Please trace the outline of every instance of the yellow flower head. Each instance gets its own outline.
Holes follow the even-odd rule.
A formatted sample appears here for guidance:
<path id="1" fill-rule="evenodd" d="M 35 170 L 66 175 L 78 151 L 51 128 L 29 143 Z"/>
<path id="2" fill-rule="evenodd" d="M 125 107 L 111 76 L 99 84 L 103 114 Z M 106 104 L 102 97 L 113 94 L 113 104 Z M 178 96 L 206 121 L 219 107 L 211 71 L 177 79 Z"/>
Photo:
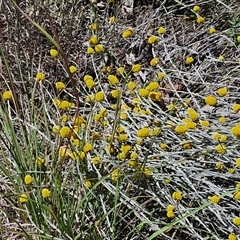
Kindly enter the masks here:
<path id="1" fill-rule="evenodd" d="M 101 160 L 99 156 L 95 156 L 97 157 L 93 157 L 91 160 L 92 164 L 97 165 L 99 165 L 101 162 Z"/>
<path id="2" fill-rule="evenodd" d="M 97 23 L 93 23 L 89 26 L 90 28 L 90 29 L 94 31 L 97 30 L 98 30 L 99 26 L 99 24 Z"/>
<path id="3" fill-rule="evenodd" d="M 228 151 L 227 150 L 226 146 L 225 146 L 221 144 L 217 145 L 215 149 L 216 149 L 216 151 L 220 154 L 224 154 Z"/>
<path id="4" fill-rule="evenodd" d="M 111 85 L 115 85 L 119 84 L 119 80 L 116 76 L 112 75 L 110 75 L 108 76 L 108 80 L 110 84 Z"/>
<path id="5" fill-rule="evenodd" d="M 240 104 L 234 103 L 232 107 L 233 111 L 236 113 L 240 111 Z"/>
<path id="6" fill-rule="evenodd" d="M 137 136 L 141 138 L 145 138 L 149 136 L 150 131 L 148 127 L 144 127 L 144 128 L 139 129 L 137 133 Z"/>
<path id="7" fill-rule="evenodd" d="M 205 22 L 205 18 L 201 16 L 198 16 L 196 21 L 197 21 L 198 24 L 203 24 Z"/>
<path id="8" fill-rule="evenodd" d="M 96 53 L 100 53 L 104 51 L 104 49 L 103 45 L 99 44 L 95 46 L 95 49 Z"/>
<path id="9" fill-rule="evenodd" d="M 83 148 L 84 153 L 85 153 L 89 152 L 93 150 L 93 147 L 91 143 L 86 143 Z"/>
<path id="10" fill-rule="evenodd" d="M 210 125 L 209 121 L 207 120 L 200 120 L 200 125 L 203 127 L 209 127 Z"/>
<path id="11" fill-rule="evenodd" d="M 66 87 L 66 86 L 63 82 L 59 81 L 60 82 L 56 82 L 55 85 L 56 89 L 59 91 L 61 91 L 65 89 Z"/>
<path id="12" fill-rule="evenodd" d="M 142 66 L 140 64 L 136 64 L 132 66 L 132 72 L 136 73 L 140 71 L 141 71 Z"/>
<path id="13" fill-rule="evenodd" d="M 226 94 L 227 96 L 228 90 L 226 87 L 222 87 L 224 88 L 220 88 L 217 90 L 217 94 L 221 97 L 225 96 Z"/>
<path id="14" fill-rule="evenodd" d="M 228 236 L 228 240 L 237 240 L 237 238 L 235 234 L 234 233 L 230 233 Z"/>
<path id="15" fill-rule="evenodd" d="M 156 36 L 153 35 L 149 37 L 148 40 L 148 44 L 157 44 L 159 42 L 159 38 Z"/>
<path id="16" fill-rule="evenodd" d="M 213 27 L 212 26 L 209 30 L 209 33 L 212 34 L 216 33 L 217 32 L 215 28 Z"/>
<path id="17" fill-rule="evenodd" d="M 186 126 L 184 125 L 177 125 L 174 130 L 176 133 L 181 134 L 185 134 L 187 131 L 188 130 Z"/>
<path id="18" fill-rule="evenodd" d="M 219 55 L 218 59 L 219 61 L 223 61 L 224 60 L 224 56 L 223 55 Z"/>
<path id="19" fill-rule="evenodd" d="M 170 218 L 174 218 L 175 216 L 174 212 L 171 210 L 169 211 L 167 211 L 167 217 Z"/>
<path id="20" fill-rule="evenodd" d="M 236 226 L 240 226 L 240 217 L 235 217 L 233 220 L 233 222 Z"/>
<path id="21" fill-rule="evenodd" d="M 155 67 L 160 61 L 160 59 L 158 58 L 154 58 L 150 61 L 150 65 L 153 67 Z"/>
<path id="22" fill-rule="evenodd" d="M 240 36 L 237 36 L 237 42 L 240 43 Z"/>
<path id="23" fill-rule="evenodd" d="M 27 185 L 32 183 L 33 181 L 33 177 L 31 175 L 27 174 L 28 175 L 25 175 L 24 179 L 24 183 Z"/>
<path id="24" fill-rule="evenodd" d="M 173 192 L 172 197 L 174 200 L 181 201 L 182 199 L 182 192 L 178 191 L 174 191 L 176 192 Z"/>
<path id="25" fill-rule="evenodd" d="M 197 5 L 196 4 L 193 8 L 194 13 L 195 12 L 199 12 L 201 8 Z"/>
<path id="26" fill-rule="evenodd" d="M 120 91 L 117 89 L 113 90 L 112 89 L 111 94 L 113 98 L 118 98 L 120 94 Z"/>
<path id="27" fill-rule="evenodd" d="M 49 189 L 45 188 L 43 188 L 41 192 L 43 198 L 47 198 L 50 197 L 51 193 L 51 191 Z"/>
<path id="28" fill-rule="evenodd" d="M 158 32 L 158 34 L 162 35 L 166 33 L 166 28 L 165 28 L 161 26 L 161 28 L 160 26 L 157 32 Z"/>
<path id="29" fill-rule="evenodd" d="M 130 81 L 127 86 L 128 86 L 129 91 L 134 91 L 134 90 L 136 87 L 137 86 L 135 82 L 131 81 Z"/>
<path id="30" fill-rule="evenodd" d="M 78 69 L 77 68 L 76 66 L 70 66 L 69 69 L 70 73 L 74 74 L 75 73 L 76 73 Z"/>
<path id="31" fill-rule="evenodd" d="M 29 199 L 29 198 L 27 194 L 24 193 L 20 195 L 19 198 L 19 202 L 22 203 L 26 203 Z"/>
<path id="32" fill-rule="evenodd" d="M 197 121 L 199 117 L 199 116 L 197 112 L 198 111 L 196 111 L 192 108 L 188 108 L 188 114 L 189 118 L 193 121 Z"/>
<path id="33" fill-rule="evenodd" d="M 92 185 L 91 181 L 87 180 L 85 180 L 84 184 L 87 189 L 88 187 L 88 189 L 92 187 Z"/>
<path id="34" fill-rule="evenodd" d="M 129 29 L 124 30 L 122 34 L 122 38 L 128 38 L 132 36 L 133 34 L 133 29 L 131 28 L 127 28 Z"/>
<path id="35" fill-rule="evenodd" d="M 213 96 L 206 96 L 205 99 L 204 98 L 206 104 L 210 106 L 215 106 L 217 103 L 217 98 Z"/>
<path id="36" fill-rule="evenodd" d="M 45 79 L 45 74 L 42 72 L 38 72 L 36 76 L 36 81 L 44 81 Z"/>
<path id="37" fill-rule="evenodd" d="M 70 138 L 72 134 L 72 132 L 71 128 L 67 127 L 68 126 L 64 126 L 60 129 L 60 133 L 59 131 L 61 137 L 64 138 Z"/>
<path id="38" fill-rule="evenodd" d="M 56 58 L 58 56 L 59 52 L 57 50 L 53 49 L 51 49 L 50 52 L 51 57 Z"/>
<path id="39" fill-rule="evenodd" d="M 240 168 L 240 158 L 237 158 L 236 161 L 236 167 L 239 168 Z"/>
<path id="40" fill-rule="evenodd" d="M 98 40 L 97 36 L 94 35 L 90 37 L 89 42 L 90 45 L 94 46 L 98 44 Z"/>
<path id="41" fill-rule="evenodd" d="M 163 72 L 159 72 L 157 75 L 157 76 L 160 80 L 164 79 L 165 75 Z"/>
<path id="42" fill-rule="evenodd" d="M 235 125 L 234 127 L 232 127 L 231 131 L 234 136 L 238 139 L 240 139 L 240 124 Z"/>
<path id="43" fill-rule="evenodd" d="M 2 96 L 4 100 L 12 100 L 13 96 L 12 97 L 12 92 L 10 91 L 5 91 Z"/>
<path id="44" fill-rule="evenodd" d="M 111 177 L 112 181 L 116 181 L 120 178 L 121 174 L 121 173 L 119 169 L 115 169 L 111 174 Z"/>
<path id="45" fill-rule="evenodd" d="M 124 67 L 120 67 L 118 68 L 117 69 L 117 75 L 120 76 L 126 73 L 125 68 Z"/>
<path id="46" fill-rule="evenodd" d="M 146 88 L 147 90 L 151 91 L 155 91 L 159 89 L 159 85 L 158 82 L 154 81 L 150 82 Z"/>
<path id="47" fill-rule="evenodd" d="M 102 102 L 104 100 L 105 96 L 103 91 L 100 91 L 96 93 L 95 98 L 96 102 Z"/>
<path id="48" fill-rule="evenodd" d="M 92 54 L 96 51 L 91 47 L 88 47 L 87 50 L 87 54 Z"/>
<path id="49" fill-rule="evenodd" d="M 190 56 L 185 59 L 185 63 L 188 65 L 192 64 L 194 62 L 194 58 Z"/>
<path id="50" fill-rule="evenodd" d="M 149 93 L 149 98 L 153 101 L 160 101 L 160 100 L 162 96 L 163 95 L 159 92 L 158 92 L 153 91 Z"/>
<path id="51" fill-rule="evenodd" d="M 149 91 L 147 89 L 143 88 L 139 89 L 139 95 L 142 97 L 146 97 L 144 98 L 148 97 Z"/>
<path id="52" fill-rule="evenodd" d="M 216 195 L 212 196 L 209 196 L 208 199 L 211 203 L 216 204 L 218 204 L 220 200 L 220 197 Z"/>
<path id="53" fill-rule="evenodd" d="M 109 24 L 114 24 L 116 22 L 116 18 L 117 17 L 113 16 L 109 18 Z"/>
<path id="54" fill-rule="evenodd" d="M 39 168 L 43 166 L 45 162 L 45 159 L 43 158 L 37 158 L 35 162 L 35 163 Z"/>

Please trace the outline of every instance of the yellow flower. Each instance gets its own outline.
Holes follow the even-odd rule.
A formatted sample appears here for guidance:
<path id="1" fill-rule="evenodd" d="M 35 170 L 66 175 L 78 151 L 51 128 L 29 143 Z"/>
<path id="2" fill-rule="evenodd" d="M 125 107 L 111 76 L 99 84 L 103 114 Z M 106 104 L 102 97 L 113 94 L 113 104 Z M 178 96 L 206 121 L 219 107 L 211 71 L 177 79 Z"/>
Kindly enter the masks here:
<path id="1" fill-rule="evenodd" d="M 181 134 L 185 134 L 188 129 L 187 128 L 185 125 L 177 125 L 174 130 L 176 133 Z"/>
<path id="2" fill-rule="evenodd" d="M 165 76 L 165 74 L 163 72 L 159 72 L 157 75 L 157 76 L 161 81 Z"/>
<path id="3" fill-rule="evenodd" d="M 119 169 L 115 169 L 111 174 L 111 177 L 112 181 L 116 181 L 120 178 L 121 174 Z"/>
<path id="4" fill-rule="evenodd" d="M 100 92 L 97 92 L 95 96 L 95 100 L 98 102 L 102 102 L 104 100 L 105 96 L 103 91 L 98 91 Z"/>
<path id="5" fill-rule="evenodd" d="M 154 81 L 153 81 L 151 82 L 150 82 L 146 88 L 147 90 L 154 91 L 158 90 L 159 86 L 158 82 Z"/>
<path id="6" fill-rule="evenodd" d="M 194 62 L 194 58 L 190 56 L 185 59 L 185 63 L 188 65 L 192 64 Z"/>
<path id="7" fill-rule="evenodd" d="M 165 28 L 161 26 L 161 28 L 160 26 L 157 32 L 159 32 L 157 33 L 161 35 L 166 33 L 166 29 Z"/>
<path id="8" fill-rule="evenodd" d="M 148 40 L 148 44 L 157 44 L 159 42 L 159 38 L 156 36 L 153 35 L 149 37 Z"/>
<path id="9" fill-rule="evenodd" d="M 51 191 L 49 189 L 45 188 L 43 188 L 41 192 L 43 198 L 47 198 L 50 197 L 51 193 Z"/>
<path id="10" fill-rule="evenodd" d="M 240 158 L 237 158 L 236 161 L 236 167 L 239 168 L 240 168 Z"/>
<path id="11" fill-rule="evenodd" d="M 205 99 L 204 99 L 206 104 L 210 106 L 215 106 L 217 103 L 217 98 L 213 96 L 209 96 L 211 95 L 207 96 L 206 95 Z"/>
<path id="12" fill-rule="evenodd" d="M 141 71 L 142 66 L 140 64 L 136 64 L 132 66 L 132 72 L 136 73 L 140 71 Z"/>
<path id="13" fill-rule="evenodd" d="M 37 158 L 35 162 L 36 165 L 40 168 L 44 165 L 45 161 L 45 159 L 43 158 Z"/>
<path id="14" fill-rule="evenodd" d="M 223 170 L 223 169 L 225 165 L 223 163 L 220 162 L 216 163 L 215 168 L 215 169 L 222 170 Z"/>
<path id="15" fill-rule="evenodd" d="M 110 85 L 115 85 L 119 84 L 119 81 L 117 77 L 113 75 L 109 75 L 108 78 L 108 82 L 109 80 Z"/>
<path id="16" fill-rule="evenodd" d="M 200 123 L 201 126 L 204 127 L 209 127 L 210 125 L 210 124 L 208 120 L 201 120 Z"/>
<path id="17" fill-rule="evenodd" d="M 212 26 L 209 30 L 209 33 L 212 34 L 216 33 L 217 32 L 215 28 L 213 27 Z"/>
<path id="18" fill-rule="evenodd" d="M 90 29 L 94 31 L 97 30 L 98 30 L 99 26 L 99 24 L 97 23 L 93 23 L 89 26 L 90 28 Z"/>
<path id="19" fill-rule="evenodd" d="M 97 157 L 93 157 L 91 160 L 91 163 L 95 165 L 99 165 L 101 162 L 101 160 L 99 156 L 95 156 Z"/>
<path id="20" fill-rule="evenodd" d="M 99 44 L 95 46 L 95 49 L 96 53 L 100 53 L 104 51 L 104 49 L 103 45 Z"/>
<path id="21" fill-rule="evenodd" d="M 51 49 L 50 52 L 51 57 L 55 58 L 56 57 L 58 56 L 59 52 L 57 50 L 53 49 Z"/>
<path id="22" fill-rule="evenodd" d="M 132 81 L 130 81 L 127 86 L 128 86 L 129 91 L 133 91 L 136 87 L 136 83 Z"/>
<path id="23" fill-rule="evenodd" d="M 176 192 L 173 192 L 172 197 L 173 199 L 178 201 L 182 200 L 182 192 L 178 191 L 174 191 Z"/>
<path id="24" fill-rule="evenodd" d="M 167 151 L 168 149 L 168 145 L 165 143 L 160 143 L 160 147 L 163 151 Z"/>
<path id="25" fill-rule="evenodd" d="M 113 98 L 118 98 L 120 94 L 120 91 L 117 89 L 113 90 L 112 89 L 111 94 Z"/>
<path id="26" fill-rule="evenodd" d="M 94 46 L 98 44 L 98 40 L 97 36 L 94 35 L 90 37 L 89 42 L 90 45 Z"/>
<path id="27" fill-rule="evenodd" d="M 64 126 L 60 129 L 60 133 L 59 131 L 61 137 L 64 138 L 70 138 L 72 133 L 72 131 L 69 127 L 65 126 Z"/>
<path id="28" fill-rule="evenodd" d="M 128 38 L 132 36 L 133 34 L 133 29 L 131 28 L 127 28 L 129 29 L 124 30 L 122 34 L 123 39 L 124 38 Z"/>
<path id="29" fill-rule="evenodd" d="M 84 183 L 86 187 L 87 188 L 91 188 L 92 186 L 92 185 L 91 181 L 87 180 L 86 179 Z"/>
<path id="30" fill-rule="evenodd" d="M 223 61 L 224 60 L 224 56 L 222 55 L 221 54 L 218 58 L 219 61 Z"/>
<path id="31" fill-rule="evenodd" d="M 232 127 L 231 131 L 234 136 L 239 139 L 240 139 L 240 124 L 235 125 L 234 127 Z"/>
<path id="32" fill-rule="evenodd" d="M 168 210 L 166 211 L 173 211 L 175 207 L 172 205 L 168 205 L 166 209 Z"/>
<path id="33" fill-rule="evenodd" d="M 236 191 L 233 196 L 234 199 L 236 200 L 240 200 L 240 191 Z"/>
<path id="34" fill-rule="evenodd" d="M 235 234 L 234 233 L 230 233 L 228 236 L 228 240 L 237 240 L 237 238 Z"/>
<path id="35" fill-rule="evenodd" d="M 175 216 L 174 212 L 170 210 L 171 211 L 167 211 L 167 217 L 170 218 L 174 218 Z"/>
<path id="36" fill-rule="evenodd" d="M 4 100 L 12 100 L 13 96 L 12 97 L 12 92 L 10 91 L 5 91 L 2 96 Z"/>
<path id="37" fill-rule="evenodd" d="M 78 68 L 74 66 L 70 66 L 69 69 L 70 73 L 74 74 L 75 73 L 76 73 L 78 69 L 76 69 Z"/>
<path id="38" fill-rule="evenodd" d="M 196 21 L 197 21 L 198 24 L 203 24 L 205 22 L 205 18 L 201 16 L 198 16 Z"/>
<path id="39" fill-rule="evenodd" d="M 87 54 L 92 54 L 96 51 L 91 47 L 88 47 L 87 50 Z"/>
<path id="40" fill-rule="evenodd" d="M 240 217 L 235 217 L 233 220 L 233 222 L 236 226 L 240 226 Z"/>
<path id="41" fill-rule="evenodd" d="M 36 81 L 44 81 L 45 79 L 45 74 L 42 72 L 38 72 L 36 76 Z"/>
<path id="42" fill-rule="evenodd" d="M 24 178 L 24 183 L 27 185 L 32 183 L 33 181 L 33 177 L 31 175 L 27 174 Z"/>
<path id="43" fill-rule="evenodd" d="M 225 123 L 226 122 L 226 118 L 227 117 L 223 116 L 219 118 L 219 122 L 221 123 Z"/>
<path id="44" fill-rule="evenodd" d="M 127 141 L 128 137 L 128 135 L 126 134 L 119 134 L 119 140 L 122 142 Z"/>
<path id="45" fill-rule="evenodd" d="M 226 94 L 227 96 L 228 90 L 226 87 L 222 87 L 224 88 L 220 88 L 217 90 L 217 94 L 221 97 L 225 96 Z"/>
<path id="46" fill-rule="evenodd" d="M 139 96 L 144 97 L 146 97 L 144 98 L 148 97 L 149 91 L 147 90 L 148 89 L 143 88 L 139 89 L 139 90 L 138 94 L 139 92 Z"/>
<path id="47" fill-rule="evenodd" d="M 208 199 L 211 203 L 216 204 L 218 204 L 220 200 L 220 197 L 216 195 L 212 196 L 209 196 Z"/>
<path id="48" fill-rule="evenodd" d="M 232 174 L 235 172 L 235 169 L 233 168 L 229 168 L 228 171 L 231 175 Z"/>
<path id="49" fill-rule="evenodd" d="M 191 142 L 186 140 L 187 141 L 183 141 L 182 144 L 182 148 L 185 149 L 191 149 L 192 147 L 192 143 Z"/>
<path id="50" fill-rule="evenodd" d="M 195 12 L 199 12 L 200 11 L 200 7 L 197 5 L 196 4 L 193 8 L 194 13 Z"/>
<path id="51" fill-rule="evenodd" d="M 157 92 L 153 91 L 149 93 L 149 98 L 153 101 L 160 101 L 161 97 L 162 96 L 160 92 Z"/>
<path id="52" fill-rule="evenodd" d="M 94 87 L 96 83 L 91 79 L 87 79 L 85 82 L 86 86 L 90 89 Z"/>
<path id="53" fill-rule="evenodd" d="M 137 136 L 141 138 L 145 138 L 149 136 L 150 131 L 148 127 L 144 127 L 144 128 L 139 129 L 137 133 Z"/>
<path id="54" fill-rule="evenodd" d="M 117 68 L 117 75 L 120 76 L 124 74 L 125 72 L 125 68 L 124 67 L 121 67 Z"/>
<path id="55" fill-rule="evenodd" d="M 116 22 L 116 20 L 115 16 L 113 16 L 109 18 L 109 23 L 112 24 Z"/>
<path id="56" fill-rule="evenodd" d="M 137 153 L 135 152 L 133 152 L 130 154 L 130 158 L 133 159 L 137 159 L 139 157 Z"/>
<path id="57" fill-rule="evenodd" d="M 150 61 L 150 65 L 154 67 L 160 62 L 160 59 L 158 58 L 154 58 Z"/>
<path id="58" fill-rule="evenodd" d="M 19 202 L 22 203 L 26 203 L 29 199 L 29 198 L 27 194 L 24 193 L 20 195 L 19 198 Z"/>
<path id="59" fill-rule="evenodd" d="M 217 145 L 215 149 L 216 149 L 216 151 L 220 154 L 224 154 L 228 151 L 227 150 L 226 146 L 225 146 L 221 144 Z"/>
<path id="60" fill-rule="evenodd" d="M 144 174 L 148 176 L 151 176 L 153 173 L 151 169 L 149 168 L 144 168 L 143 171 Z"/>
<path id="61" fill-rule="evenodd" d="M 91 143 L 86 143 L 83 148 L 84 153 L 85 153 L 89 152 L 93 150 L 93 147 Z"/>
<path id="62" fill-rule="evenodd" d="M 240 36 L 237 36 L 237 42 L 240 43 Z"/>
<path id="63" fill-rule="evenodd" d="M 240 104 L 234 103 L 232 107 L 233 111 L 236 113 L 240 111 Z"/>
<path id="64" fill-rule="evenodd" d="M 199 116 L 197 112 L 198 111 L 196 111 L 192 108 L 188 108 L 188 114 L 189 118 L 193 121 L 197 121 L 199 117 Z"/>
<path id="65" fill-rule="evenodd" d="M 65 89 L 66 87 L 66 86 L 63 82 L 59 81 L 60 82 L 56 82 L 55 85 L 56 89 L 59 91 L 61 91 Z"/>

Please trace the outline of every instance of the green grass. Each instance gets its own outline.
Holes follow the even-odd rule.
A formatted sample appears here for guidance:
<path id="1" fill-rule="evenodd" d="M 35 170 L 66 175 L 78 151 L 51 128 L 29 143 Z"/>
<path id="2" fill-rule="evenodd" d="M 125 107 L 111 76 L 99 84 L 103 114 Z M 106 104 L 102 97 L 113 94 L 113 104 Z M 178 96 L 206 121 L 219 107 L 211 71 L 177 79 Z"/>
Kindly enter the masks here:
<path id="1" fill-rule="evenodd" d="M 21 4 L 11 1 L 0 3 L 4 19 L 0 33 L 1 37 L 0 51 L 1 55 L 0 72 L 1 79 L 0 134 L 0 174 L 1 178 L 0 197 L 0 235 L 7 239 L 149 239 L 238 239 L 240 235 L 239 224 L 239 160 L 240 156 L 239 103 L 239 41 L 239 8 L 233 1 L 199 1 L 200 12 L 193 12 L 194 5 L 188 1 L 171 1 L 147 6 L 140 2 L 135 1 L 133 8 L 124 6 L 123 1 L 90 3 L 79 1 L 62 1 L 29 1 Z M 96 35 L 103 52 L 87 54 L 87 48 L 96 49 L 94 44 L 89 43 L 89 38 Z M 214 96 L 218 103 L 211 107 L 205 102 L 205 96 Z M 133 33 L 128 39 L 121 36 L 126 29 L 132 29 Z M 227 94 L 221 97 L 217 91 L 222 87 L 227 87 Z M 147 43 L 151 34 L 159 39 L 153 44 Z M 117 76 L 119 83 L 111 84 L 109 75 Z M 153 66 L 149 63 L 154 58 L 160 58 L 159 63 Z M 132 91 L 127 84 L 132 81 L 136 83 L 136 88 Z M 58 50 L 57 58 L 50 55 L 50 49 Z M 140 71 L 134 72 L 133 67 L 136 63 L 141 65 Z M 165 34 L 158 34 L 159 26 L 167 29 Z M 37 80 L 37 73 L 44 73 L 45 79 Z M 193 63 L 186 64 L 186 57 L 193 57 Z M 200 16 L 204 17 L 204 24 L 196 23 Z M 111 16 L 116 16 L 116 23 L 108 22 Z M 56 82 L 62 82 L 63 89 L 57 89 Z M 209 127 L 203 126 L 202 120 L 210 121 Z M 113 89 L 119 91 L 118 96 L 112 96 Z M 210 27 L 217 29 L 215 33 L 209 34 Z M 88 88 L 88 81 L 94 81 L 95 85 Z M 77 72 L 71 72 L 70 66 L 76 67 Z M 169 206 L 174 209 L 169 216 Z M 96 22 L 100 28 L 93 29 Z M 119 73 L 122 66 L 126 71 Z M 196 110 L 189 113 L 189 109 Z"/>

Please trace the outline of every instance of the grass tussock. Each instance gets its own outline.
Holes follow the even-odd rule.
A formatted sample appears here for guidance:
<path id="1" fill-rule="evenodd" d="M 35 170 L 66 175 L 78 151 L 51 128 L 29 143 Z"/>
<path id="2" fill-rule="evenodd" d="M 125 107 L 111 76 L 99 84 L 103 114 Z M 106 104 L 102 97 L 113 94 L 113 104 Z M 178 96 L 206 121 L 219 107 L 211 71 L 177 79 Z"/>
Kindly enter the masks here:
<path id="1" fill-rule="evenodd" d="M 174 239 L 224 239 L 235 240 L 240 237 L 240 214 L 239 210 L 240 190 L 240 114 L 240 87 L 239 82 L 240 60 L 240 36 L 239 9 L 235 1 L 162 1 L 145 2 L 135 1 L 128 4 L 123 1 L 23 1 L 19 3 L 12 0 L 0 2 L 1 15 L 0 72 L 1 80 L 0 131 L 0 174 L 1 178 L 0 221 L 0 235 L 7 239 Z"/>

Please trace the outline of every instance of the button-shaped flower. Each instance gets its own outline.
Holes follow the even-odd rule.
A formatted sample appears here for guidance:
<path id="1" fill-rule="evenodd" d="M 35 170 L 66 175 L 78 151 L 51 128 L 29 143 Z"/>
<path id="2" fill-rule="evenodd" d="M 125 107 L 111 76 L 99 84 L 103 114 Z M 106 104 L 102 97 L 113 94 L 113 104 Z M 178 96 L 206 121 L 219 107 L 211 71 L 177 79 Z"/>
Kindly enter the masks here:
<path id="1" fill-rule="evenodd" d="M 51 49 L 50 52 L 51 57 L 56 58 L 58 56 L 59 52 L 55 49 Z"/>
<path id="2" fill-rule="evenodd" d="M 55 85 L 56 89 L 59 91 L 61 91 L 65 89 L 66 87 L 66 86 L 63 82 L 59 81 L 60 82 L 56 82 Z"/>
<path id="3" fill-rule="evenodd" d="M 45 79 L 45 74 L 42 72 L 38 72 L 36 76 L 36 81 L 44 81 Z"/>
<path id="4" fill-rule="evenodd" d="M 133 29 L 131 28 L 127 28 L 129 29 L 125 29 L 122 34 L 122 38 L 128 38 L 132 36 L 133 34 Z"/>
<path id="5" fill-rule="evenodd" d="M 115 85 L 119 84 L 119 80 L 116 76 L 112 75 L 110 75 L 108 76 L 108 80 L 110 84 L 111 85 Z"/>
<path id="6" fill-rule="evenodd" d="M 21 194 L 19 197 L 19 201 L 20 203 L 24 203 L 28 202 L 29 198 L 27 194 L 25 193 Z"/>
<path id="7" fill-rule="evenodd" d="M 24 179 L 24 183 L 27 185 L 31 184 L 33 182 L 33 178 L 30 174 L 26 174 L 28 175 L 25 175 Z"/>
<path id="8" fill-rule="evenodd" d="M 73 74 L 76 73 L 78 69 L 77 68 L 77 67 L 72 65 L 72 66 L 69 67 L 70 74 L 71 73 Z"/>
<path id="9" fill-rule="evenodd" d="M 5 91 L 2 96 L 5 101 L 8 100 L 12 100 L 13 96 L 12 97 L 12 92 L 10 91 Z"/>
<path id="10" fill-rule="evenodd" d="M 173 191 L 172 197 L 174 200 L 181 201 L 182 199 L 182 192 L 180 191 L 175 191 L 174 193 Z"/>
<path id="11" fill-rule="evenodd" d="M 153 35 L 149 37 L 148 40 L 148 44 L 157 44 L 159 42 L 159 38 L 156 36 Z"/>
<path id="12" fill-rule="evenodd" d="M 217 103 L 217 98 L 213 96 L 209 96 L 211 95 L 207 96 L 206 95 L 205 99 L 204 99 L 206 104 L 210 106 L 215 106 Z"/>
<path id="13" fill-rule="evenodd" d="M 45 188 L 43 188 L 41 192 L 43 198 L 47 198 L 51 196 L 51 191 L 49 189 Z"/>

